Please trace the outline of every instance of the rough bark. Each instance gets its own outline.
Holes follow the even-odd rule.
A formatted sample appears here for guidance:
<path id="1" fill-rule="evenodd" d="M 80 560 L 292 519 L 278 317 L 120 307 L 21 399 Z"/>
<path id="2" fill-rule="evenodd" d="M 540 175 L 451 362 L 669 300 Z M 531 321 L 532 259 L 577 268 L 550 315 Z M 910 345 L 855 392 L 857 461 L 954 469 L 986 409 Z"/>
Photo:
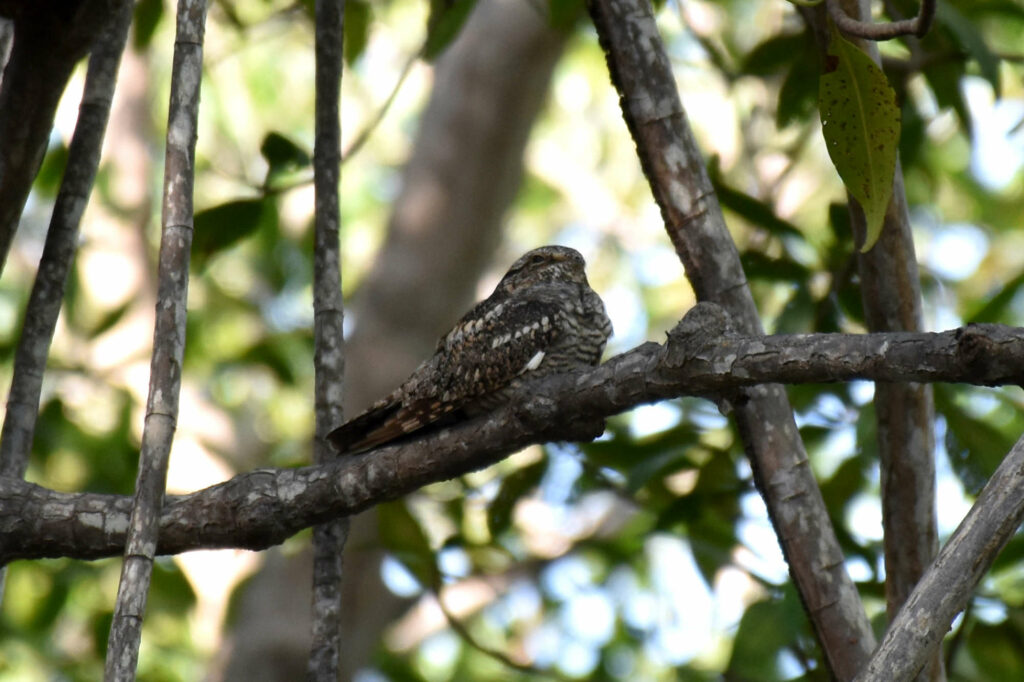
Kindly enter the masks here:
<path id="1" fill-rule="evenodd" d="M 37 274 L 29 300 L 23 328 L 20 334 L 14 364 L 14 369 L 0 441 L 0 475 L 22 477 L 28 464 L 38 410 L 44 370 L 63 297 L 66 281 L 77 246 L 80 222 L 95 179 L 121 57 L 127 38 L 133 7 L 131 2 L 121 1 L 90 60 L 79 115 L 69 149 L 68 161 L 55 204 Z"/>
<path id="2" fill-rule="evenodd" d="M 206 13 L 206 0 L 179 0 L 167 133 L 161 244 L 159 254 L 158 287 L 150 383 L 135 492 L 124 551 L 124 558 L 108 643 L 105 671 L 106 680 L 135 680 L 141 632 L 153 562 L 157 547 L 170 451 L 176 425 L 184 354 L 190 251 L 192 243 L 194 164 Z"/>
<path id="3" fill-rule="evenodd" d="M 935 502 L 934 405 L 931 386 L 916 384 L 876 384 L 874 401 L 877 425 L 886 579 L 887 615 L 892 620 L 935 555 L 938 545 Z M 871 332 L 920 331 L 924 329 L 919 276 L 901 167 L 897 162 L 893 186 L 893 195 L 879 240 L 868 253 L 858 253 L 857 259 L 865 321 Z M 851 20 L 870 20 L 870 3 L 865 0 L 842 0 L 839 4 Z M 807 13 L 814 23 L 822 55 L 827 45 L 825 11 Z M 863 212 L 850 197 L 853 234 L 862 237 L 866 232 Z M 941 656 L 936 656 L 932 665 L 920 678 L 938 681 L 945 678 Z M 873 42 L 859 41 L 862 47 L 880 65 L 879 51 Z"/>
<path id="4" fill-rule="evenodd" d="M 893 680 L 907 680 L 925 673 L 925 667 L 941 653 L 941 643 L 953 620 L 966 606 L 981 579 L 1024 520 L 1024 437 L 1014 446 L 984 487 L 975 504 L 915 587 L 894 619 L 867 667 L 856 679 L 860 682 L 889 682 Z"/>
<path id="5" fill-rule="evenodd" d="M 718 302 L 732 315 L 741 332 L 758 334 L 763 331 L 738 255 L 680 101 L 668 59 L 647 0 L 589 0 L 589 5 L 630 132 L 637 144 L 640 161 L 662 213 L 667 230 L 699 300 Z M 843 554 L 812 473 L 783 386 L 767 384 L 748 390 L 735 409 L 736 424 L 795 585 L 832 673 L 840 679 L 852 679 L 876 644 L 857 591 L 845 568 Z"/>
<path id="6" fill-rule="evenodd" d="M 339 241 L 339 179 L 341 155 L 340 94 L 342 61 L 344 0 L 316 0 L 316 82 L 314 172 L 315 198 L 314 276 L 313 288 L 314 302 L 315 436 L 313 444 L 314 462 L 325 463 L 336 455 L 324 438 L 342 419 L 342 384 L 344 374 L 343 319 Z M 337 681 L 341 648 L 340 623 L 342 579 L 342 553 L 348 533 L 348 518 L 333 520 L 315 527 L 313 537 L 312 608 L 312 643 L 307 668 L 307 679 L 331 682 Z"/>
<path id="7" fill-rule="evenodd" d="M 666 344 L 647 343 L 592 370 L 543 378 L 516 393 L 513 403 L 484 417 L 365 454 L 299 469 L 253 471 L 189 495 L 169 497 L 161 522 L 159 553 L 177 553 L 194 549 L 234 547 L 258 550 L 279 543 L 303 528 L 333 518 L 357 513 L 377 503 L 398 498 L 426 485 L 487 466 L 528 444 L 558 440 L 586 440 L 600 434 L 603 418 L 643 404 L 685 395 L 737 397 L 744 387 L 763 382 L 812 383 L 858 379 L 894 381 L 939 381 L 1015 385 L 1024 383 L 1024 329 L 985 324 L 936 334 L 895 333 L 866 335 L 730 336 L 723 311 L 713 304 L 699 304 L 670 334 Z M 64 556 L 89 559 L 115 554 L 123 548 L 131 498 L 113 495 L 59 493 L 16 479 L 0 479 L 0 527 L 5 539 L 0 560 Z"/>

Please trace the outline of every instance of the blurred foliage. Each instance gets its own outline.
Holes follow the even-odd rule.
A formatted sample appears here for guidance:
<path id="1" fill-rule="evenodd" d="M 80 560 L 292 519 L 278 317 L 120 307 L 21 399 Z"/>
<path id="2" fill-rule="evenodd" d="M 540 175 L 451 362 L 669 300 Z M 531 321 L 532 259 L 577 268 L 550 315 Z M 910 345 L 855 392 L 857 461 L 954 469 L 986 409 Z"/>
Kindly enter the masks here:
<path id="1" fill-rule="evenodd" d="M 532 448 L 493 467 L 382 507 L 382 543 L 394 558 L 393 588 L 424 598 L 438 591 L 452 608 L 474 583 L 493 586 L 489 600 L 452 613 L 461 626 L 425 628 L 401 652 L 379 645 L 373 680 L 589 679 L 594 680 L 825 679 L 825 672 L 732 427 L 709 402 L 686 398 L 616 417 L 595 444 Z M 172 492 L 203 487 L 241 470 L 308 462 L 312 420 L 311 252 L 313 115 L 312 0 L 242 0 L 211 4 L 197 161 L 196 230 L 182 408 L 170 479 Z M 768 331 L 790 333 L 864 330 L 845 194 L 826 153 L 815 104 L 821 63 L 813 40 L 793 5 L 749 0 L 665 3 L 657 13 L 687 108 Z M 1020 50 L 1024 8 L 1019 3 L 947 0 L 928 37 L 880 45 L 902 114 L 901 159 L 920 261 L 928 328 L 948 328 L 970 320 L 1020 324 L 1024 316 L 1024 234 L 1021 230 L 1024 94 Z M 109 142 L 50 362 L 29 479 L 57 489 L 128 493 L 133 485 L 145 398 L 159 224 L 160 162 L 173 38 L 173 3 L 145 0 L 137 4 L 133 51 L 122 69 L 128 110 Z M 531 246 L 556 240 L 584 250 L 592 283 L 604 296 L 617 326 L 611 353 L 663 335 L 694 301 L 626 136 L 603 56 L 576 0 L 550 0 L 545 16 L 572 36 L 524 158 L 526 175 L 495 268 Z M 119 563 L 48 560 L 11 565 L 0 620 L 0 680 L 98 679 Z M 789 387 L 802 436 L 851 571 L 875 626 L 885 627 L 874 410 L 870 384 Z M 437 57 L 461 28 L 475 2 L 348 1 L 345 14 L 344 148 L 373 122 L 411 56 Z M 225 589 L 246 573 L 219 554 L 216 571 L 190 568 L 189 557 L 161 560 L 154 576 L 140 662 L 141 680 L 202 680 L 222 641 Z M 360 152 L 346 160 L 342 177 L 343 267 L 346 297 L 356 290 L 372 262 L 431 81 L 429 65 L 419 63 Z M 936 389 L 940 530 L 946 537 L 1024 425 L 1022 390 L 940 386 Z M 1017 679 L 1024 674 L 1024 536 L 1016 536 L 945 641 L 952 680 Z M 0 374 L 9 383 L 11 359 L 78 102 L 75 86 L 69 91 L 0 291 Z M 909 16 L 917 3 L 895 0 L 890 5 Z M 524 667 L 510 669 L 493 650 Z"/>

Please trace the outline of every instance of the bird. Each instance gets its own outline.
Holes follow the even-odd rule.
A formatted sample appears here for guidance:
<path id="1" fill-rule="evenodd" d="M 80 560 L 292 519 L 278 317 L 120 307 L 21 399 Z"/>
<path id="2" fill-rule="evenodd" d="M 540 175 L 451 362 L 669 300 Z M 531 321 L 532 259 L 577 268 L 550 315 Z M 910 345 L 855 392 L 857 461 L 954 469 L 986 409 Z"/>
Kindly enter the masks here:
<path id="1" fill-rule="evenodd" d="M 423 362 L 397 389 L 327 435 L 327 439 L 340 454 L 356 454 L 488 412 L 506 403 L 515 388 L 528 379 L 597 365 L 613 329 L 600 296 L 590 287 L 585 272 L 585 261 L 579 252 L 566 246 L 549 245 L 533 249 L 516 260 L 486 299 L 476 304 L 438 342 L 433 356 Z"/>

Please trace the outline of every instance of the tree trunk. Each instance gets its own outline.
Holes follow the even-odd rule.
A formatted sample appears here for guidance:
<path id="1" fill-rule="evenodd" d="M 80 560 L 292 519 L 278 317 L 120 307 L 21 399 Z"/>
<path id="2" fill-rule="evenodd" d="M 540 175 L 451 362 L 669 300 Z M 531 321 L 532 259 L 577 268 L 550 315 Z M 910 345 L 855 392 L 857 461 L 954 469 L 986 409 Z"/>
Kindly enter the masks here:
<path id="1" fill-rule="evenodd" d="M 485 0 L 478 5 L 457 40 L 437 63 L 434 86 L 389 224 L 384 244 L 350 311 L 356 326 L 346 350 L 346 413 L 352 415 L 399 384 L 420 361 L 429 355 L 438 337 L 467 309 L 474 296 L 474 287 L 499 241 L 502 217 L 518 191 L 522 174 L 522 158 L 529 132 L 546 96 L 553 68 L 561 53 L 566 36 L 548 27 L 544 17 L 528 4 L 511 0 Z M 309 563 L 306 554 L 282 561 L 275 556 L 242 597 L 225 679 L 250 682 L 275 669 L 276 679 L 299 679 L 304 673 L 309 646 L 298 638 L 281 639 L 279 622 L 287 620 L 290 633 L 308 633 Z M 343 592 L 341 677 L 346 680 L 367 663 L 384 629 L 407 605 L 381 582 L 376 516 L 373 512 L 353 518 L 346 554 Z M 297 605 L 283 619 L 279 610 L 284 603 Z M 278 596 L 272 601 L 265 598 L 268 591 Z"/>

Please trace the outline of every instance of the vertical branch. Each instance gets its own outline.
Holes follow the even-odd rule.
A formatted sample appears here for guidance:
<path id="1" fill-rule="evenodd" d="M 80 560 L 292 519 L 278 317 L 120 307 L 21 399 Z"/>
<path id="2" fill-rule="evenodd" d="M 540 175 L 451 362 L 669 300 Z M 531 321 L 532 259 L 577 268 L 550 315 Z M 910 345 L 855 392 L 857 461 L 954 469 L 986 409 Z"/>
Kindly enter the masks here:
<path id="1" fill-rule="evenodd" d="M 887 615 L 893 619 L 934 557 L 938 546 L 935 496 L 934 411 L 932 386 L 921 384 L 876 383 L 874 404 L 877 423 L 886 581 Z M 866 325 L 871 332 L 922 331 L 924 326 L 919 276 L 901 167 L 897 161 L 892 197 L 879 240 L 869 252 L 858 254 L 857 260 Z M 871 19 L 869 2 L 859 0 L 842 0 L 842 9 L 853 20 Z M 945 677 L 941 656 L 937 654 L 921 679 L 941 680 Z M 865 229 L 864 214 L 850 197 L 851 217 L 855 234 L 863 234 Z M 818 24 L 819 35 L 826 35 L 824 11 L 805 14 Z M 861 47 L 880 64 L 877 44 L 861 40 Z"/>
<path id="2" fill-rule="evenodd" d="M 135 494 L 127 535 L 124 559 L 108 646 L 105 673 L 106 680 L 131 680 L 135 678 L 142 623 L 157 542 L 160 514 L 164 498 L 167 467 L 177 419 L 185 339 L 188 273 L 193 232 L 193 198 L 194 164 L 206 10 L 206 0 L 179 0 L 169 108 L 162 215 L 162 234 L 159 254 L 157 303 L 149 390 Z"/>
<path id="3" fill-rule="evenodd" d="M 340 283 L 339 212 L 340 126 L 339 111 L 342 62 L 344 0 L 316 0 L 316 75 L 314 167 L 315 202 L 314 277 L 313 287 L 314 301 L 315 424 L 314 459 L 319 464 L 335 456 L 324 436 L 342 421 L 342 382 L 344 371 L 343 330 L 343 303 Z M 337 681 L 339 665 L 342 553 L 348 532 L 348 519 L 339 519 L 315 526 L 313 540 L 312 640 L 307 670 L 309 680 Z"/>
<path id="4" fill-rule="evenodd" d="M 739 260 L 675 87 L 671 68 L 649 6 L 644 0 L 590 0 L 588 7 L 607 58 L 613 82 L 619 92 L 624 118 L 636 143 L 641 164 L 661 210 L 670 237 L 699 298 L 716 302 L 726 308 L 744 333 L 764 333 Z M 851 679 L 867 660 L 875 641 L 856 589 L 844 568 L 844 557 L 809 465 L 783 387 L 776 385 L 753 387 L 735 407 L 737 426 L 795 584 L 833 674 L 840 679 Z"/>

